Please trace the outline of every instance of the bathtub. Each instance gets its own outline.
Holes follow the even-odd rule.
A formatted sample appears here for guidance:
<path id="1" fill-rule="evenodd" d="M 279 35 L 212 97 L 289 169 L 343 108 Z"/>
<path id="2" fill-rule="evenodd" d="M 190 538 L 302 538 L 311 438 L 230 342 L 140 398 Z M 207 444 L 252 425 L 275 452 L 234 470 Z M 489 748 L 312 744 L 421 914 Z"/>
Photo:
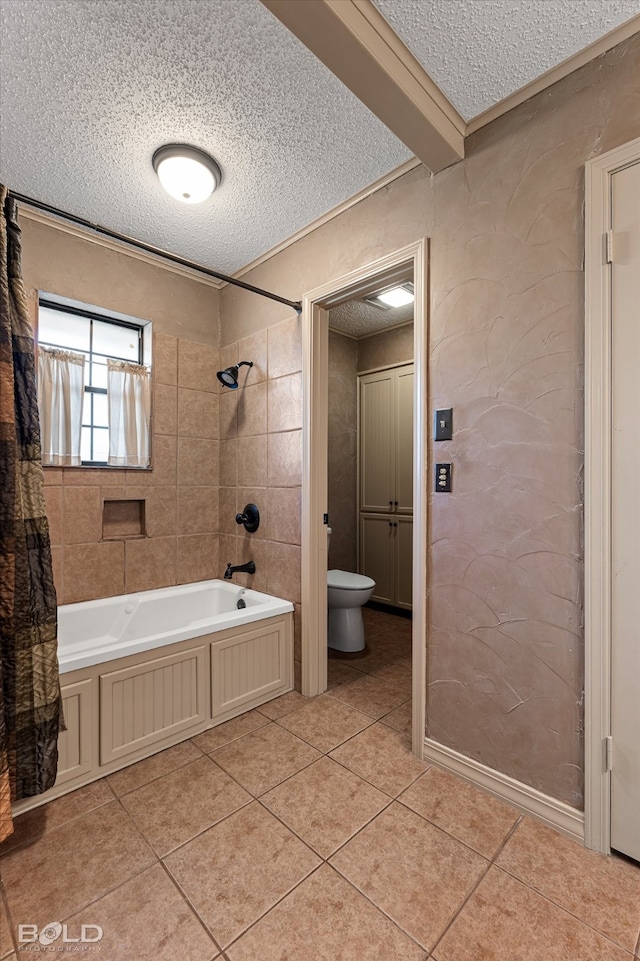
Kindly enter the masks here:
<path id="1" fill-rule="evenodd" d="M 58 660 L 61 674 L 176 643 L 203 635 L 210 634 L 293 611 L 291 602 L 220 580 L 200 582 L 60 606 L 58 610 Z M 239 610 L 237 604 L 241 597 L 247 606 Z"/>
<path id="2" fill-rule="evenodd" d="M 221 580 L 212 580 L 61 606 L 58 610 L 58 647 L 61 691 L 66 728 L 58 737 L 58 774 L 55 786 L 43 794 L 17 802 L 13 813 L 22 813 L 208 730 L 291 690 L 294 682 L 293 603 Z M 246 606 L 238 610 L 240 597 Z"/>

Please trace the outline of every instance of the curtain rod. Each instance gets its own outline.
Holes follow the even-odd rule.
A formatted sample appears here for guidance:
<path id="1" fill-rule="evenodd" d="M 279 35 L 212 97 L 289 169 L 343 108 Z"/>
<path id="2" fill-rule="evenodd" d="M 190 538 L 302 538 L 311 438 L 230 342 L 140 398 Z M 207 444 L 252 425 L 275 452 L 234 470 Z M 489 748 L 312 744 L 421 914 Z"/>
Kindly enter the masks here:
<path id="1" fill-rule="evenodd" d="M 161 257 L 179 265 L 183 266 L 269 299 L 276 301 L 290 307 L 300 315 L 302 311 L 302 303 L 292 301 L 258 287 L 254 286 L 181 257 L 162 249 L 101 226 L 37 200 L 13 191 L 9 189 L 9 194 L 19 203 L 25 204 L 81 226 L 130 246 Z"/>

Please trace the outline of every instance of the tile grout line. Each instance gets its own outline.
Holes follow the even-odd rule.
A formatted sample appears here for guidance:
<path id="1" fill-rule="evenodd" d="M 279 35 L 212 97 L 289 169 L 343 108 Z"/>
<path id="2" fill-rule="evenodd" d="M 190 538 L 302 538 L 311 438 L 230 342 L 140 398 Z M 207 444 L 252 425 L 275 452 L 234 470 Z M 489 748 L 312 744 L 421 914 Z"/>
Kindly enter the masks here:
<path id="1" fill-rule="evenodd" d="M 367 715 L 365 711 L 360 710 L 360 713 L 362 713 L 369 717 L 372 717 L 374 721 L 378 721 L 413 699 L 411 694 L 401 702 L 382 715 L 374 718 L 372 715 Z M 334 695 L 335 687 L 331 692 L 327 691 L 321 696 L 328 696 L 342 704 L 347 706 L 354 710 L 359 710 L 358 708 L 346 701 Z M 360 679 L 353 681 L 348 681 L 342 685 L 338 685 L 338 688 L 353 683 L 359 683 Z M 363 677 L 373 677 L 375 675 L 363 674 Z M 375 678 L 376 680 L 380 680 L 384 683 L 388 683 L 379 678 Z"/>
<path id="2" fill-rule="evenodd" d="M 307 764 L 298 771 L 279 782 L 261 793 L 261 794 L 251 797 L 251 801 L 239 808 L 235 811 L 220 820 L 213 825 L 211 825 L 202 832 L 185 842 L 183 843 L 185 844 L 189 843 L 197 837 L 219 824 L 239 811 L 248 806 L 253 801 L 257 802 L 269 815 L 273 817 L 289 832 L 301 843 L 316 857 L 320 858 L 320 863 L 305 876 L 298 881 L 295 885 L 264 912 L 256 919 L 236 938 L 225 947 L 225 951 L 244 935 L 282 901 L 291 894 L 305 881 L 320 869 L 325 864 L 338 874 L 344 880 L 353 887 L 356 887 L 333 866 L 329 862 L 329 858 L 333 857 L 335 854 L 366 827 L 378 816 L 392 804 L 396 798 L 387 794 L 363 778 L 351 771 L 342 764 L 340 766 L 355 776 L 358 777 L 364 782 L 375 788 L 387 797 L 388 801 L 380 811 L 376 812 L 372 817 L 344 842 L 340 845 L 326 858 L 321 855 L 290 826 L 283 821 L 279 815 L 269 809 L 265 803 L 260 799 L 272 790 L 284 784 L 321 759 L 321 757 L 329 757 L 329 752 L 320 752 L 320 757 L 316 758 L 308 764 Z M 390 918 L 362 892 L 358 892 L 372 905 L 374 909 L 378 911 L 415 943 L 423 950 L 427 950 L 421 945 L 410 935 L 401 928 L 394 919 Z M 371 723 L 361 730 L 368 730 L 373 724 L 378 723 L 378 719 L 372 719 Z M 225 771 L 239 786 L 246 790 L 241 783 L 234 778 L 229 772 Z M 293 715 L 292 714 L 303 708 L 297 708 L 295 711 L 289 712 L 286 715 L 282 715 L 282 718 Z M 347 738 L 348 739 L 335 747 L 339 747 L 343 743 L 345 743 L 353 737 L 357 736 L 357 734 Z M 305 743 L 317 750 L 319 750 L 301 738 L 300 739 Z M 185 898 L 195 912 L 195 909 L 188 900 L 185 894 Z M 279 719 L 275 719 L 270 723 L 276 723 L 277 725 Z M 254 730 L 259 730 L 267 725 L 262 725 Z M 252 731 L 241 737 L 246 737 L 250 734 L 255 733 Z M 424 772 L 422 772 L 416 777 L 420 777 Z M 173 854 L 178 848 L 169 853 Z M 428 954 L 428 950 L 426 955 L 425 956 L 425 961 Z M 288 729 L 282 727 L 283 731 Z M 242 738 L 237 738 L 233 740 L 239 740 Z M 170 855 L 166 855 L 162 857 L 167 857 Z M 293 732 L 287 731 L 288 734 Z M 331 761 L 336 759 L 330 758 Z M 304 705 L 301 707 L 305 707 L 308 705 Z M 335 748 L 331 748 L 331 750 L 335 750 Z M 165 865 L 165 869 L 168 870 L 168 869 Z M 234 743 L 231 741 L 227 743 Z M 184 846 L 183 844 L 178 847 Z M 356 732 L 361 734 L 362 732 Z M 224 747 L 225 745 L 220 746 Z"/>
<path id="3" fill-rule="evenodd" d="M 501 865 L 496 863 L 492 864 L 497 870 L 511 878 L 540 898 L 574 920 L 581 926 L 593 932 L 618 950 L 628 954 L 631 961 L 635 961 L 635 956 L 633 950 L 625 947 L 609 935 L 602 931 L 583 919 L 579 917 L 566 907 L 558 903 L 538 889 L 521 878 L 512 874 Z"/>
<path id="4" fill-rule="evenodd" d="M 334 865 L 327 862 L 328 866 L 343 880 L 361 896 L 378 912 L 407 937 L 412 942 L 422 950 L 426 952 L 424 961 L 427 961 L 430 954 L 429 948 L 426 947 L 419 942 L 416 937 L 402 927 L 398 921 L 389 915 L 367 895 L 357 887 L 354 882 L 341 873 Z"/>
<path id="5" fill-rule="evenodd" d="M 236 808 L 205 827 L 192 836 L 181 842 L 169 851 L 161 855 L 157 855 L 160 862 L 173 855 L 190 843 L 194 841 L 213 828 L 224 822 L 237 813 L 247 807 L 253 802 L 257 800 L 244 789 L 249 796 L 249 799 L 241 804 Z M 241 786 L 238 782 L 233 782 Z"/>
<path id="6" fill-rule="evenodd" d="M 397 795 L 391 795 L 384 789 L 375 784 L 375 783 L 365 776 L 354 771 L 344 762 L 338 758 L 334 758 L 328 753 L 327 757 L 351 773 L 379 791 L 384 794 L 392 800 L 398 800 L 401 794 L 402 794 L 407 790 L 433 766 L 424 761 L 428 765 L 423 771 L 419 772 L 411 782 L 401 789 Z M 353 738 L 349 738 L 344 743 L 345 744 Z M 342 747 L 343 743 L 337 746 Z M 363 729 L 368 731 L 368 728 Z M 335 748 L 331 750 L 338 750 Z"/>
<path id="7" fill-rule="evenodd" d="M 47 834 L 53 834 L 69 824 L 88 814 L 117 800 L 114 796 L 97 804 L 92 807 L 61 822 L 56 826 L 26 838 L 21 842 L 3 852 L 0 850 L 0 866 L 3 859 L 7 858 L 17 852 L 22 850 L 29 845 L 42 838 Z M 23 814 L 28 814 L 38 810 L 45 810 L 49 804 L 75 793 L 71 790 L 68 795 L 62 795 L 44 805 L 31 809 Z M 88 786 L 99 783 L 106 778 L 102 777 L 90 782 Z"/>
<path id="8" fill-rule="evenodd" d="M 486 859 L 487 865 L 447 924 L 445 928 L 430 948 L 421 944 L 378 904 L 374 901 L 350 879 L 344 875 L 336 865 L 329 861 L 361 833 L 378 817 L 388 810 L 394 802 L 403 803 L 399 799 L 401 795 L 389 799 L 389 803 L 368 821 L 332 853 L 325 861 L 331 867 L 343 878 L 357 890 L 359 894 L 400 929 L 426 952 L 425 961 L 430 958 L 446 932 L 451 926 L 488 872 L 494 860 L 499 854 L 522 818 L 521 815 L 516 821 L 496 850 L 492 860 Z M 405 808 L 468 849 L 480 857 L 484 857 L 464 842 L 445 831 L 427 818 L 403 804 Z M 405 791 L 429 770 L 428 768 L 402 790 L 401 794 Z"/>
<path id="9" fill-rule="evenodd" d="M 561 904 L 526 880 L 514 874 L 501 864 L 495 863 L 496 869 L 500 871 L 548 903 L 552 905 L 564 914 L 572 918 L 580 925 L 592 931 L 619 949 L 629 954 L 632 961 L 635 961 L 635 952 L 633 948 L 627 948 L 611 936 L 580 917 L 567 907 Z M 523 814 L 519 822 L 523 819 L 526 815 Z M 640 945 L 640 935 L 638 943 Z"/>
<path id="10" fill-rule="evenodd" d="M 322 859 L 321 863 L 317 865 L 289 891 L 281 897 L 262 914 L 251 922 L 244 930 L 225 946 L 224 950 L 225 952 L 234 945 L 262 920 L 267 914 L 273 910 L 283 901 L 293 893 L 301 884 L 309 879 L 323 867 L 325 863 Z"/>
<path id="11" fill-rule="evenodd" d="M 171 873 L 163 858 L 159 858 L 159 862 L 165 874 L 189 909 L 195 916 L 206 933 L 212 938 L 213 944 L 219 955 L 223 951 L 222 947 L 189 898 L 176 878 Z"/>
<path id="12" fill-rule="evenodd" d="M 49 804 L 54 804 L 58 801 L 78 791 L 95 784 L 104 783 L 105 787 L 111 792 L 111 797 L 98 803 L 84 811 L 69 818 L 45 832 L 28 837 L 23 841 L 4 852 L 0 851 L 0 860 L 20 850 L 47 834 L 56 832 L 76 820 L 110 803 L 114 800 L 119 801 L 123 798 L 170 774 L 172 774 L 191 763 L 200 760 L 200 758 L 193 758 L 162 774 L 151 778 L 132 790 L 118 796 L 109 779 L 120 772 L 159 755 L 164 752 L 157 753 L 125 767 L 96 779 L 88 784 L 53 799 L 46 804 L 23 813 L 28 814 L 40 809 L 45 810 Z M 211 757 L 195 744 L 194 746 L 200 751 L 202 756 Z M 163 750 L 166 751 L 170 750 L 173 745 Z M 178 744 L 187 743 L 183 741 Z M 126 813 L 130 816 L 128 810 Z"/>
<path id="13" fill-rule="evenodd" d="M 405 809 L 421 818 L 451 839 L 466 848 L 474 854 L 488 861 L 492 864 L 493 860 L 489 858 L 473 847 L 465 841 L 453 834 L 434 821 L 412 808 L 405 802 L 401 800 L 401 795 L 393 799 L 398 803 L 402 804 Z M 517 821 L 509 831 L 506 840 L 508 838 L 517 825 Z M 499 847 L 498 852 L 502 850 L 503 844 L 502 842 Z M 415 782 L 415 781 L 405 789 L 408 790 Z M 427 774 L 426 770 L 423 774 Z"/>
<path id="14" fill-rule="evenodd" d="M 131 822 L 135 830 L 152 855 L 155 860 L 151 863 L 136 871 L 116 884 L 102 892 L 97 896 L 84 903 L 60 920 L 67 921 L 82 911 L 94 904 L 152 868 L 160 859 L 153 848 L 139 828 L 136 822 L 121 802 L 119 798 L 113 798 L 124 814 Z"/>
<path id="15" fill-rule="evenodd" d="M 504 837 L 502 842 L 498 846 L 491 859 L 486 859 L 487 863 L 485 868 L 450 919 L 443 930 L 438 937 L 431 948 L 430 955 L 433 955 L 439 944 L 458 918 L 494 864 L 496 859 L 502 851 L 508 841 L 512 836 L 524 816 L 520 815 Z"/>
<path id="16" fill-rule="evenodd" d="M 379 905 L 351 879 L 347 877 L 341 872 L 339 868 L 327 861 L 328 866 L 339 875 L 340 878 L 346 882 L 365 900 L 378 912 L 383 916 L 426 953 L 424 958 L 428 958 L 430 954 L 430 949 L 417 940 L 417 938 L 404 928 L 397 919 L 393 918 L 383 907 Z"/>
<path id="17" fill-rule="evenodd" d="M 130 795 L 167 776 L 175 773 L 185 767 L 200 760 L 202 756 L 208 757 L 207 753 L 194 744 L 193 746 L 200 751 L 201 756 L 190 759 L 178 764 L 174 767 L 165 771 L 161 774 L 152 777 L 132 789 L 118 794 L 108 779 L 135 766 L 160 755 L 188 741 L 192 743 L 190 737 L 182 741 L 177 743 L 149 756 L 104 776 L 101 780 L 105 780 L 112 791 L 115 798 L 119 800 Z"/>
<path id="18" fill-rule="evenodd" d="M 246 929 L 225 947 L 225 951 L 234 945 L 281 903 L 288 897 L 301 885 L 326 866 L 351 887 L 370 904 L 373 908 L 422 950 L 427 952 L 423 961 L 427 961 L 429 952 L 411 935 L 402 928 L 394 919 L 390 917 L 353 884 L 350 880 L 343 875 L 326 859 L 322 859 L 320 863 L 302 879 L 288 892 L 258 918 L 253 921 Z"/>
<path id="19" fill-rule="evenodd" d="M 287 891 L 261 913 L 258 917 L 253 919 L 250 923 L 223 948 L 218 949 L 225 952 L 268 914 L 278 905 L 293 893 L 300 885 L 306 881 L 321 868 L 322 868 L 325 862 L 322 858 L 320 862 L 314 867 L 298 881 Z M 185 898 L 199 918 L 201 920 L 197 911 L 193 906 L 185 894 Z M 305 845 L 316 856 L 321 857 L 306 844 Z M 209 928 L 205 925 L 206 930 L 213 935 Z M 272 814 L 268 810 L 261 805 L 267 813 Z M 290 832 L 291 829 L 284 825 Z M 218 941 L 214 939 L 217 945 Z"/>
<path id="20" fill-rule="evenodd" d="M 265 794 L 270 790 L 289 780 L 297 774 L 304 770 L 320 758 L 314 758 L 306 763 L 297 771 L 280 781 L 257 794 L 254 794 L 244 785 L 230 772 L 226 770 L 220 762 L 215 762 L 224 772 L 228 776 L 246 792 L 250 795 L 252 800 L 258 800 L 261 796 Z M 306 742 L 302 742 L 306 746 L 311 747 Z M 303 741 L 300 737 L 297 739 Z M 319 752 L 321 757 L 323 755 Z"/>

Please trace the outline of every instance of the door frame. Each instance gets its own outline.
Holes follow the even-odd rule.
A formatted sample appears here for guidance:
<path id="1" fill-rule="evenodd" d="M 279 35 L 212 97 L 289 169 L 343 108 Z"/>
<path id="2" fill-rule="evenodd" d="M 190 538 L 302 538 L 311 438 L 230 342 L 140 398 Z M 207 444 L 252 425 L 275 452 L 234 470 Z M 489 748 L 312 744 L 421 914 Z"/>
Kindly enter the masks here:
<path id="1" fill-rule="evenodd" d="M 605 244 L 606 236 L 611 227 L 611 177 L 615 172 L 640 160 L 640 137 L 585 163 L 585 455 L 584 540 L 585 686 L 585 846 L 605 854 L 610 853 L 611 806 L 607 746 L 611 731 L 611 668 L 612 646 L 611 621 L 611 509 L 612 505 L 611 462 L 612 423 L 611 344 L 612 327 L 610 273 Z"/>
<path id="2" fill-rule="evenodd" d="M 305 294 L 302 303 L 303 454 L 302 480 L 301 582 L 301 685 L 303 696 L 313 696 L 325 692 L 327 685 L 327 537 L 324 516 L 328 509 L 327 490 L 328 434 L 328 309 L 377 277 L 406 265 L 412 265 L 414 289 L 414 486 L 413 499 L 414 521 L 413 544 L 412 751 L 420 758 L 423 752 L 426 712 L 427 541 L 427 494 L 428 450 L 426 440 L 427 408 L 427 323 L 428 240 L 423 238 L 403 248 L 327 283 Z"/>

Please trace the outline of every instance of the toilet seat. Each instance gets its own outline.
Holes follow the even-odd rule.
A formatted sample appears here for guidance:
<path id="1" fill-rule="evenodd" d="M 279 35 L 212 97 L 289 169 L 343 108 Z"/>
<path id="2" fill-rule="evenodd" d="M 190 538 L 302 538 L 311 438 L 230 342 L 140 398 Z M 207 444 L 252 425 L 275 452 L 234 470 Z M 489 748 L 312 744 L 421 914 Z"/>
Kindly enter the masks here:
<path id="1" fill-rule="evenodd" d="M 329 570 L 327 573 L 327 584 L 328 588 L 347 590 L 365 590 L 375 588 L 375 581 L 365 575 L 339 570 Z"/>

